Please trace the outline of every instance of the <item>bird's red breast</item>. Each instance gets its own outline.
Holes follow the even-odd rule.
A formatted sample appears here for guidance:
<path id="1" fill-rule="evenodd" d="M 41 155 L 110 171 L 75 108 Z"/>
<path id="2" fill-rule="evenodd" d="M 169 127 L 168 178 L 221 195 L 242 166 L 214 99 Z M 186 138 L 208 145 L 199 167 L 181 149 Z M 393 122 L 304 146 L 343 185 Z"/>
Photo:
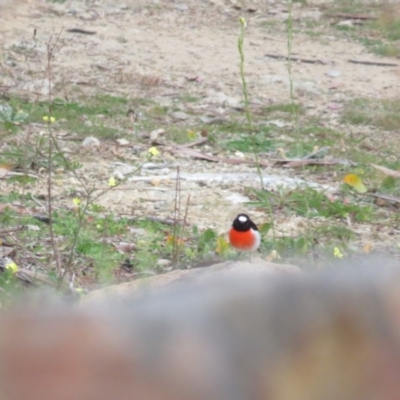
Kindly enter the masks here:
<path id="1" fill-rule="evenodd" d="M 245 231 L 238 231 L 232 227 L 229 232 L 229 240 L 232 246 L 238 250 L 243 251 L 249 251 L 253 250 L 258 243 L 258 232 L 256 232 L 252 229 Z"/>

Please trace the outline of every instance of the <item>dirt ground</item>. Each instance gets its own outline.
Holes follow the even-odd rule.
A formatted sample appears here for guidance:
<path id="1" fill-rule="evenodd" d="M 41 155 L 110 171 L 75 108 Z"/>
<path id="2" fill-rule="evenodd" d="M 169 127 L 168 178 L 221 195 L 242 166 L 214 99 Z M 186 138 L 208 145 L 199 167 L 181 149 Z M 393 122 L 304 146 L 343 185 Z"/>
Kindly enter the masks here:
<path id="1" fill-rule="evenodd" d="M 184 112 L 189 110 L 175 102 L 181 96 L 192 95 L 201 99 L 192 105 L 190 111 L 210 117 L 229 117 L 230 111 L 241 104 L 242 99 L 237 42 L 239 27 L 238 18 L 244 15 L 248 24 L 245 41 L 246 71 L 252 105 L 268 105 L 290 101 L 287 61 L 265 55 L 285 56 L 287 52 L 287 36 L 283 28 L 274 28 L 273 22 L 286 20 L 288 15 L 285 1 L 268 0 L 247 2 L 222 0 L 142 1 L 67 1 L 61 4 L 38 0 L 11 5 L 0 13 L 0 45 L 4 56 L 0 73 L 0 86 L 19 92 L 45 96 L 48 91 L 44 77 L 46 65 L 46 43 L 57 38 L 58 48 L 52 64 L 54 96 L 70 98 L 77 93 L 103 93 L 152 99 L 161 105 L 175 105 Z M 121 190 L 110 191 L 100 202 L 120 212 L 138 215 L 142 213 L 170 217 L 173 209 L 176 166 L 180 166 L 182 177 L 182 201 L 191 193 L 189 221 L 202 227 L 212 227 L 225 232 L 234 214 L 247 209 L 243 187 L 258 185 L 256 169 L 250 166 L 217 164 L 170 156 L 165 158 L 162 168 L 144 170 L 138 180 L 132 180 Z M 353 97 L 387 98 L 397 96 L 400 88 L 400 71 L 398 67 L 385 67 L 350 63 L 351 60 L 393 63 L 393 59 L 387 59 L 371 54 L 360 44 L 326 34 L 312 36 L 296 29 L 293 39 L 292 56 L 321 61 L 317 63 L 293 62 L 292 67 L 294 94 L 310 115 L 323 115 L 327 126 L 338 127 L 341 107 L 346 100 Z M 107 179 L 115 169 L 117 159 L 94 151 L 82 160 L 85 173 L 98 179 Z M 318 6 L 322 3 L 329 8 L 329 1 L 309 1 L 306 6 L 294 2 L 293 11 L 294 25 L 305 19 L 319 24 L 322 14 Z M 262 171 L 267 184 L 294 184 L 289 179 L 307 179 L 301 171 L 266 167 Z M 297 217 L 281 220 L 277 216 L 277 234 L 290 233 L 306 225 L 307 221 Z M 75 182 L 69 175 L 58 182 L 59 191 Z M 257 223 L 268 219 L 264 212 L 251 210 Z M 68 32 L 72 29 L 82 29 L 89 33 Z M 334 191 L 339 183 L 332 182 L 331 187 Z M 362 227 L 363 234 L 368 236 L 370 232 Z M 192 114 L 187 121 L 193 122 Z"/>

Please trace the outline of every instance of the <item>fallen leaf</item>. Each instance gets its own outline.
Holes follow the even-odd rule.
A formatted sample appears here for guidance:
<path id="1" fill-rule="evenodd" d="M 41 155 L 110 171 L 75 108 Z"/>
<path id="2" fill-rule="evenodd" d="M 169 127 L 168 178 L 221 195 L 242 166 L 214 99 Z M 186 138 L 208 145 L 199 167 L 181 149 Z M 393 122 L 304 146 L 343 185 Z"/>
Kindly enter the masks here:
<path id="1" fill-rule="evenodd" d="M 8 209 L 8 210 L 19 213 L 19 208 L 9 203 L 5 203 L 7 204 L 0 204 L 0 213 Z"/>
<path id="2" fill-rule="evenodd" d="M 371 164 L 374 168 L 380 171 L 384 174 L 388 176 L 390 176 L 396 178 L 400 178 L 400 171 L 391 170 L 391 169 L 381 166 L 373 164 Z"/>
<path id="3" fill-rule="evenodd" d="M 121 242 L 117 244 L 114 244 L 114 246 L 118 251 L 118 252 L 122 254 L 125 253 L 130 253 L 135 250 L 137 249 L 135 245 L 136 244 L 125 242 Z"/>
<path id="4" fill-rule="evenodd" d="M 384 206 L 389 202 L 400 204 L 400 198 L 390 195 L 375 193 L 367 193 L 366 195 L 377 199 L 376 202 L 377 205 Z"/>
<path id="5" fill-rule="evenodd" d="M 12 169 L 12 166 L 8 164 L 0 164 L 0 178 L 2 178 L 6 176 Z"/>
<path id="6" fill-rule="evenodd" d="M 373 248 L 372 244 L 368 243 L 366 243 L 363 247 L 363 251 L 365 254 L 369 254 L 372 250 Z"/>

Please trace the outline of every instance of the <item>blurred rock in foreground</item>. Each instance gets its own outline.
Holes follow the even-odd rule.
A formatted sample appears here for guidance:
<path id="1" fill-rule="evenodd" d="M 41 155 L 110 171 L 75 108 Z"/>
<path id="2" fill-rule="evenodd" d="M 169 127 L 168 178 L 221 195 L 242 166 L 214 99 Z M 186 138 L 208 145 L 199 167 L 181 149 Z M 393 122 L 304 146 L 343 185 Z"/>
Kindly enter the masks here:
<path id="1" fill-rule="evenodd" d="M 181 270 L 175 270 L 162 274 L 146 278 L 138 279 L 120 284 L 110 286 L 93 291 L 83 298 L 81 303 L 85 305 L 111 299 L 117 299 L 121 300 L 125 297 L 142 290 L 157 291 L 162 287 L 166 287 L 172 284 L 177 285 L 206 285 L 213 280 L 236 276 L 238 279 L 249 276 L 266 276 L 271 274 L 292 273 L 301 273 L 302 270 L 297 266 L 286 264 L 279 264 L 266 261 L 253 255 L 252 262 L 245 260 L 227 261 L 208 266 Z"/>
<path id="2" fill-rule="evenodd" d="M 169 285 L 156 292 L 141 292 L 129 297 L 73 309 L 60 306 L 34 311 L 27 307 L 0 315 L 0 384 L 2 397 L 9 400 L 255 400 L 398 400 L 400 396 L 400 270 L 379 268 L 344 268 L 315 274 L 249 275 L 233 278 L 219 277 L 205 285 Z"/>

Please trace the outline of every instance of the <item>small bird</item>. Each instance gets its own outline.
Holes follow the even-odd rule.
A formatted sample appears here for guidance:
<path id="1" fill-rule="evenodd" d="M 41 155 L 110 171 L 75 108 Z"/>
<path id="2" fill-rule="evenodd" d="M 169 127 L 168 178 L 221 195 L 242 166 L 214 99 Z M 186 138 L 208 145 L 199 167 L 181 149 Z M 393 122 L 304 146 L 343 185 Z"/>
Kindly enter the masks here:
<path id="1" fill-rule="evenodd" d="M 251 252 L 257 250 L 260 245 L 261 241 L 261 236 L 255 223 L 250 219 L 248 215 L 244 214 L 239 214 L 235 219 L 229 232 L 229 240 L 231 245 L 237 250 L 241 252 Z"/>

